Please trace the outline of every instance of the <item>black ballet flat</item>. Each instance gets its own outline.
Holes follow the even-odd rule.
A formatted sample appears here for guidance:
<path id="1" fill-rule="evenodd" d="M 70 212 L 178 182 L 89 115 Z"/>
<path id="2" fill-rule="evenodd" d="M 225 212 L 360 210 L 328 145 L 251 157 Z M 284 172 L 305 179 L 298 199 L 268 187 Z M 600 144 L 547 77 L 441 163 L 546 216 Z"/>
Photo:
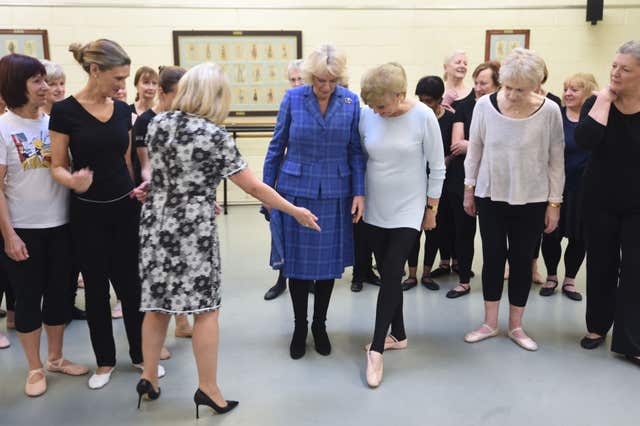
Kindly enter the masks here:
<path id="1" fill-rule="evenodd" d="M 595 349 L 596 348 L 603 344 L 605 340 L 605 337 L 603 336 L 593 339 L 585 336 L 581 339 L 580 344 L 582 348 L 589 350 Z"/>
<path id="2" fill-rule="evenodd" d="M 148 400 L 154 400 L 158 399 L 161 393 L 160 387 L 156 392 L 153 386 L 149 381 L 145 379 L 141 379 L 136 386 L 136 390 L 139 396 L 138 401 L 137 408 L 140 409 L 141 403 L 144 396 Z"/>
<path id="3" fill-rule="evenodd" d="M 562 287 L 562 293 L 567 297 L 572 300 L 577 301 L 582 301 L 582 296 L 579 292 L 567 290 L 566 287 L 574 284 L 563 284 Z"/>
<path id="4" fill-rule="evenodd" d="M 448 265 L 440 265 L 439 267 L 429 273 L 432 278 L 437 278 L 437 277 L 451 274 L 451 267 Z"/>
<path id="5" fill-rule="evenodd" d="M 425 287 L 430 290 L 435 291 L 439 290 L 440 288 L 439 284 L 429 277 L 422 276 L 421 280 L 421 284 Z"/>
<path id="6" fill-rule="evenodd" d="M 547 297 L 553 295 L 558 285 L 558 281 L 555 279 L 547 278 L 546 282 L 550 282 L 554 284 L 552 287 L 541 287 L 539 291 L 539 295 L 542 296 Z"/>
<path id="7" fill-rule="evenodd" d="M 469 284 L 468 286 L 465 290 L 461 291 L 459 291 L 455 290 L 455 288 L 450 290 L 446 293 L 446 297 L 452 299 L 458 298 L 463 296 L 469 294 L 471 289 Z"/>
<path id="8" fill-rule="evenodd" d="M 407 291 L 417 286 L 417 278 L 413 277 L 409 277 L 403 281 L 401 285 L 402 291 Z"/>
<path id="9" fill-rule="evenodd" d="M 199 389 L 198 388 L 194 395 L 194 401 L 196 408 L 196 418 L 199 419 L 199 405 L 205 405 L 213 409 L 216 413 L 220 414 L 224 414 L 229 412 L 238 406 L 239 402 L 238 401 L 226 400 L 227 405 L 223 407 L 218 406 L 209 396 Z"/>

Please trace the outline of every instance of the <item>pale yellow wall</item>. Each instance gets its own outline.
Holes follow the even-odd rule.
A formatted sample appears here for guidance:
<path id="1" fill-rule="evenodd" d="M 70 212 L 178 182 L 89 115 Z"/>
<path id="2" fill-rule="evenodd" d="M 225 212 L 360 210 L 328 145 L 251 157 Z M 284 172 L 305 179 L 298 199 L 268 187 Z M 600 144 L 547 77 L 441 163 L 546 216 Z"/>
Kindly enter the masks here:
<path id="1" fill-rule="evenodd" d="M 65 67 L 70 93 L 80 88 L 84 80 L 83 72 L 66 49 L 71 42 L 84 42 L 101 37 L 112 38 L 123 45 L 133 60 L 133 69 L 141 65 L 155 66 L 173 63 L 171 30 L 301 30 L 303 34 L 303 50 L 305 54 L 318 44 L 329 41 L 344 49 L 348 56 L 352 90 L 359 91 L 359 77 L 368 67 L 387 61 L 398 61 L 406 67 L 411 91 L 418 78 L 426 74 L 441 73 L 443 57 L 454 48 L 468 51 L 471 68 L 484 59 L 485 29 L 531 29 L 531 48 L 537 50 L 547 61 L 550 71 L 547 89 L 560 95 L 563 78 L 577 71 L 593 72 L 601 84 L 607 82 L 607 72 L 616 47 L 626 40 L 639 37 L 640 1 L 619 0 L 605 2 L 604 21 L 593 27 L 585 21 L 584 0 L 559 0 L 410 1 L 366 0 L 331 2 L 315 0 L 297 0 L 173 1 L 169 0 L 143 1 L 110 0 L 110 2 L 88 1 L 30 2 L 47 6 L 26 6 L 7 5 L 26 2 L 0 2 L 0 28 L 46 28 L 49 33 L 52 59 Z M 253 168 L 259 173 L 266 143 L 258 140 L 240 141 L 241 148 L 249 158 Z M 529 4 L 533 9 L 519 9 Z M 243 200 L 237 193 L 234 199 Z"/>

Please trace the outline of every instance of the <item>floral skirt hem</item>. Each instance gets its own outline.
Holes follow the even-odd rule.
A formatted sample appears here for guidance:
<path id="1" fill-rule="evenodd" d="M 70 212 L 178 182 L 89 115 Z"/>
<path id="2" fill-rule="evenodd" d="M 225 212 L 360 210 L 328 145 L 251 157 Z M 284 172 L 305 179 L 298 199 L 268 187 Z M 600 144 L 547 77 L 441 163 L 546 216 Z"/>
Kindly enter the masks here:
<path id="1" fill-rule="evenodd" d="M 184 315 L 195 314 L 195 315 L 209 312 L 217 310 L 221 308 L 221 304 L 217 304 L 216 306 L 210 307 L 205 308 L 196 310 L 180 311 L 169 310 L 160 308 L 140 308 L 139 311 L 142 312 L 151 312 L 167 314 L 176 315 Z"/>

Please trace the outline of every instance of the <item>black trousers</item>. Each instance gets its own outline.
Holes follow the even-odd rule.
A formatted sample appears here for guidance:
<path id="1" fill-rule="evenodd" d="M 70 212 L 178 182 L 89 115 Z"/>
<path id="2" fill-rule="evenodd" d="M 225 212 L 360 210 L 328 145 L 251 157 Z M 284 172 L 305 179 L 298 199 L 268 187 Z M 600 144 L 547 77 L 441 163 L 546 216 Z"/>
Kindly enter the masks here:
<path id="1" fill-rule="evenodd" d="M 640 213 L 622 213 L 593 208 L 585 215 L 587 235 L 587 302 L 586 319 L 588 331 L 604 336 L 613 327 L 612 351 L 635 356 L 640 355 L 640 271 L 638 267 L 638 259 L 640 259 Z"/>
<path id="2" fill-rule="evenodd" d="M 505 202 L 497 202 L 487 198 L 476 198 L 476 204 L 478 212 L 482 242 L 483 258 L 483 268 L 482 273 L 483 293 L 485 301 L 499 301 L 503 292 L 505 263 L 508 258 L 510 268 L 508 286 L 509 301 L 511 305 L 522 307 L 526 305 L 531 285 L 532 264 L 533 254 L 536 244 L 536 240 L 543 230 L 547 202 L 519 205 L 510 205 Z"/>
<path id="3" fill-rule="evenodd" d="M 548 275 L 557 275 L 557 268 L 562 255 L 561 244 L 562 236 L 557 228 L 554 232 L 543 235 L 542 244 L 542 253 Z M 569 237 L 567 246 L 564 255 L 565 277 L 570 278 L 575 278 L 579 269 L 583 262 L 586 254 L 584 242 Z"/>
<path id="4" fill-rule="evenodd" d="M 15 297 L 15 313 L 16 331 L 23 333 L 29 333 L 38 329 L 43 325 L 56 326 L 65 324 L 71 316 L 69 292 L 70 294 L 69 279 L 71 272 L 71 238 L 68 224 L 59 227 L 40 229 L 14 229 L 25 244 L 29 255 L 27 260 L 16 262 L 3 254 L 3 260 Z"/>
<path id="5" fill-rule="evenodd" d="M 4 264 L 4 262 L 0 262 L 0 305 L 4 296 L 6 303 L 6 310 L 11 311 L 15 311 L 15 299 L 13 295 L 13 291 L 9 283 L 9 279 Z"/>
<path id="6" fill-rule="evenodd" d="M 353 281 L 363 281 L 372 275 L 372 250 L 368 243 L 365 230 L 366 226 L 362 220 L 361 220 L 353 225 L 354 245 L 354 256 L 353 277 Z"/>
<path id="7" fill-rule="evenodd" d="M 450 209 L 452 213 L 453 223 L 455 235 L 455 242 L 454 244 L 456 257 L 458 261 L 459 277 L 459 282 L 463 284 L 469 284 L 471 276 L 471 269 L 474 253 L 474 242 L 476 231 L 476 218 L 466 214 L 463 207 L 463 195 L 455 191 L 449 191 L 445 198 L 445 202 L 450 204 Z"/>
<path id="8" fill-rule="evenodd" d="M 116 362 L 116 354 L 111 315 L 109 287 L 110 281 L 122 303 L 124 323 L 129 345 L 129 353 L 133 363 L 142 363 L 141 330 L 144 314 L 140 312 L 141 287 L 138 270 L 139 241 L 138 237 L 139 219 L 139 203 L 127 197 L 111 203 L 90 203 L 72 197 L 71 208 L 71 220 L 74 243 L 85 285 L 86 311 L 92 345 L 98 366 L 114 366 Z"/>
<path id="9" fill-rule="evenodd" d="M 314 310 L 312 326 L 324 327 L 328 310 L 330 300 L 335 280 L 331 279 L 327 280 L 305 280 L 289 278 L 289 289 L 293 307 L 294 315 L 294 320 L 296 328 L 307 328 L 307 316 L 309 292 L 309 286 L 313 283 L 315 284 L 314 299 Z"/>
<path id="10" fill-rule="evenodd" d="M 384 353 L 384 341 L 391 325 L 391 335 L 400 340 L 404 340 L 406 336 L 403 317 L 403 294 L 401 286 L 402 274 L 402 269 L 409 253 L 415 241 L 418 231 L 411 228 L 400 228 L 388 229 L 366 224 L 367 239 L 373 250 L 381 277 L 382 285 L 378 293 L 375 326 L 371 349 L 380 353 Z"/>

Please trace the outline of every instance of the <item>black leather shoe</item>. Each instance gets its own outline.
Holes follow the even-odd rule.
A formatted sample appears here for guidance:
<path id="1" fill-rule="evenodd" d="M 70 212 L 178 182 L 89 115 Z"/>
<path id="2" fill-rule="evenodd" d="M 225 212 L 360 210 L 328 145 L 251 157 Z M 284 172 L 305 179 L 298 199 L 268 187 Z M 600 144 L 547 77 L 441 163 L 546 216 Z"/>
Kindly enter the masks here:
<path id="1" fill-rule="evenodd" d="M 372 285 L 379 286 L 383 285 L 381 280 L 375 273 L 371 272 L 371 274 L 365 277 L 365 279 L 363 281 Z"/>
<path id="2" fill-rule="evenodd" d="M 350 288 L 352 292 L 359 292 L 362 290 L 363 286 L 363 282 L 361 281 L 354 281 L 356 280 L 352 281 L 351 286 Z"/>
<path id="3" fill-rule="evenodd" d="M 86 320 L 86 312 L 74 306 L 72 309 L 72 319 L 75 320 Z"/>
<path id="4" fill-rule="evenodd" d="M 320 324 L 312 323 L 311 330 L 314 338 L 315 348 L 318 353 L 322 355 L 327 356 L 331 353 L 331 344 L 328 335 L 326 331 L 326 327 L 324 323 Z"/>
<path id="5" fill-rule="evenodd" d="M 594 339 L 586 337 L 581 338 L 580 344 L 582 348 L 589 350 L 594 349 L 598 347 L 605 342 L 605 337 L 599 337 Z"/>
<path id="6" fill-rule="evenodd" d="M 470 293 L 470 286 L 468 286 L 465 290 L 461 291 L 456 291 L 455 288 L 447 292 L 446 297 L 452 299 L 461 297 Z"/>
<path id="7" fill-rule="evenodd" d="M 629 355 L 625 355 L 625 358 L 631 362 L 638 366 L 640 366 L 640 358 L 637 356 Z"/>
<path id="8" fill-rule="evenodd" d="M 402 286 L 402 291 L 406 291 L 411 289 L 417 286 L 417 278 L 413 277 L 410 277 L 405 280 L 402 283 L 401 288 Z"/>
<path id="9" fill-rule="evenodd" d="M 429 277 L 422 277 L 421 280 L 421 284 L 425 287 L 430 290 L 435 291 L 439 290 L 440 288 L 439 284 Z"/>
<path id="10" fill-rule="evenodd" d="M 264 298 L 266 300 L 271 300 L 276 298 L 284 292 L 286 288 L 286 279 L 281 279 L 283 280 L 278 280 L 276 284 L 272 287 L 265 293 Z"/>
<path id="11" fill-rule="evenodd" d="M 449 275 L 451 272 L 451 267 L 448 265 L 440 265 L 439 267 L 429 273 L 432 278 L 436 278 L 440 276 Z"/>
<path id="12" fill-rule="evenodd" d="M 306 341 L 308 330 L 306 321 L 304 324 L 296 324 L 294 330 L 290 346 L 290 355 L 292 359 L 300 359 L 305 355 L 306 351 Z"/>

